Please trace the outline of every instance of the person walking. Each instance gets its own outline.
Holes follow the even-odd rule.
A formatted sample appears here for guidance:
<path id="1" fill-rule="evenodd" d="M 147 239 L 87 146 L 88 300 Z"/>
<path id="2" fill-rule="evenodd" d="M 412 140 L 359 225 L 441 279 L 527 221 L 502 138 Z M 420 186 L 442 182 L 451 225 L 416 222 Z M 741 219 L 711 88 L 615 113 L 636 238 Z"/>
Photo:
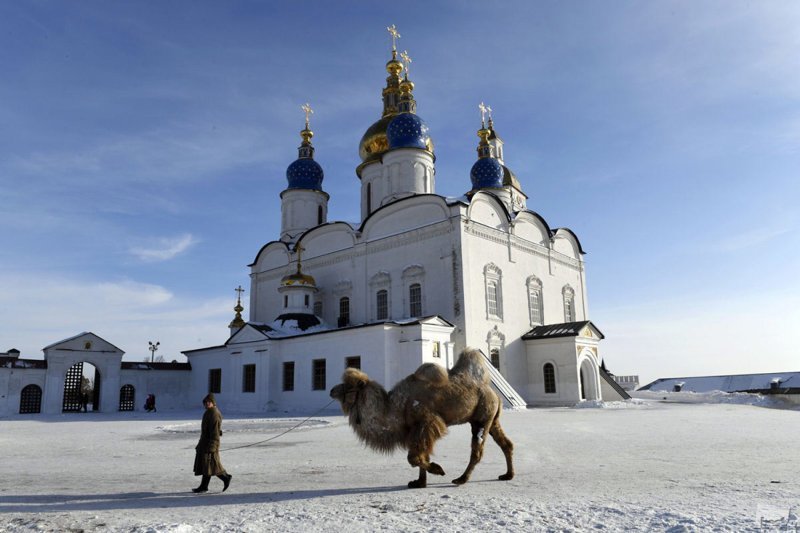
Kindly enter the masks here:
<path id="1" fill-rule="evenodd" d="M 223 481 L 223 492 L 227 490 L 231 482 L 232 476 L 226 472 L 220 460 L 219 451 L 221 431 L 222 416 L 216 405 L 214 394 L 210 392 L 203 400 L 205 411 L 202 419 L 200 439 L 196 447 L 196 453 L 194 465 L 194 475 L 202 476 L 200 486 L 191 490 L 195 493 L 204 493 L 208 491 L 208 485 L 212 476 L 216 476 Z"/>

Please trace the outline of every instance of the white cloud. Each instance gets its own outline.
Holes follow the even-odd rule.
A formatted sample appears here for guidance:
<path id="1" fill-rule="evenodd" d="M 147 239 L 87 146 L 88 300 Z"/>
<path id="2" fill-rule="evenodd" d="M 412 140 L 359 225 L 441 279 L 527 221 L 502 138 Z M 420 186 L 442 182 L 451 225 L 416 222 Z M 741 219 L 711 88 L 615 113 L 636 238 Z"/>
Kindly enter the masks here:
<path id="1" fill-rule="evenodd" d="M 167 238 L 160 238 L 150 247 L 134 247 L 129 250 L 130 253 L 145 262 L 158 262 L 170 260 L 185 252 L 198 241 L 192 234 L 185 234 L 177 237 Z"/>
<path id="2" fill-rule="evenodd" d="M 220 344 L 228 337 L 227 324 L 233 316 L 230 299 L 177 296 L 165 287 L 128 280 L 88 282 L 62 278 L 48 278 L 40 273 L 9 274 L 0 272 L 0 352 L 17 347 L 24 357 L 38 357 L 43 347 L 85 331 L 92 331 L 126 352 L 125 360 L 142 360 L 149 356 L 147 341 L 161 342 L 158 354 L 164 356 L 165 360 L 183 360 L 180 351 Z"/>

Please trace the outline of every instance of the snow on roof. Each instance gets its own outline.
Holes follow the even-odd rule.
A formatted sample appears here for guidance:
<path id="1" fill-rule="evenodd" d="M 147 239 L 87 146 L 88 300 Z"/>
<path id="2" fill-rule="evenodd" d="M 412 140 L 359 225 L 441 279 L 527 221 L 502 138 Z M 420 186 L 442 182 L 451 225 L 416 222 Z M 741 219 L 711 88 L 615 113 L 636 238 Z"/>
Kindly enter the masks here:
<path id="1" fill-rule="evenodd" d="M 691 392 L 710 392 L 714 391 L 735 392 L 770 389 L 773 383 L 779 383 L 779 387 L 794 388 L 800 387 L 800 372 L 781 372 L 775 373 L 731 375 L 688 377 L 664 378 L 658 379 L 637 390 L 666 391 L 672 391 L 676 385 L 679 385 L 682 391 Z"/>

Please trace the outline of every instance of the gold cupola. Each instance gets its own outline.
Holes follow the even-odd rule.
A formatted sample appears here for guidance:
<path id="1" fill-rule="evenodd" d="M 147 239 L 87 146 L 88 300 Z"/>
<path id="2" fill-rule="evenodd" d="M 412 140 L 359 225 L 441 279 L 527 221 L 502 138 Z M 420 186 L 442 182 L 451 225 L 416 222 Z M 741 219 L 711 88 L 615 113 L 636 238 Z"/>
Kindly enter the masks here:
<path id="1" fill-rule="evenodd" d="M 389 147 L 386 132 L 389 122 L 398 114 L 401 94 L 401 74 L 404 69 L 403 63 L 399 60 L 396 45 L 396 41 L 400 36 L 394 25 L 387 28 L 392 40 L 392 57 L 386 64 L 386 70 L 388 74 L 386 81 L 386 87 L 382 90 L 383 110 L 381 118 L 371 125 L 363 135 L 359 144 L 359 155 L 363 163 L 371 162 L 379 159 L 381 155 L 387 151 Z"/>

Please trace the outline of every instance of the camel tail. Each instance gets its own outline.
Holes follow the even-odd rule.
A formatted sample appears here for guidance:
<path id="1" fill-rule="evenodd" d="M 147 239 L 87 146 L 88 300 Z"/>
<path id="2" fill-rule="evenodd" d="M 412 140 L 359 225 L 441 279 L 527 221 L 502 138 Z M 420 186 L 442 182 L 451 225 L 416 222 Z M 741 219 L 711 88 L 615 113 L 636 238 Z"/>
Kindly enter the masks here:
<path id="1" fill-rule="evenodd" d="M 458 378 L 468 378 L 480 383 L 488 384 L 491 380 L 490 374 L 485 366 L 485 357 L 479 350 L 471 348 L 466 348 L 461 353 L 455 365 L 449 371 L 449 375 L 451 379 Z"/>

